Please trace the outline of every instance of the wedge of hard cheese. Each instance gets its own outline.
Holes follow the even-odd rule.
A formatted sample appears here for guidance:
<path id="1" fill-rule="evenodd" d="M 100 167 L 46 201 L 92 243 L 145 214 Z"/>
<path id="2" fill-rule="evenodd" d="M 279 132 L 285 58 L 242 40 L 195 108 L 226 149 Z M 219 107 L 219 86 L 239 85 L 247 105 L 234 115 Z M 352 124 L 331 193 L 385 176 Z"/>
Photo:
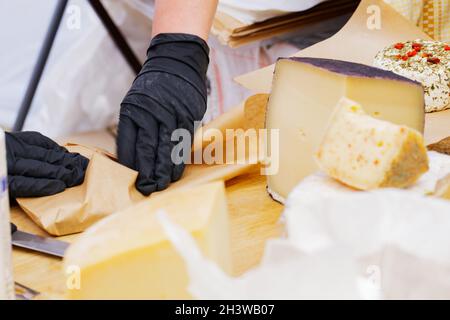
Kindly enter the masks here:
<path id="1" fill-rule="evenodd" d="M 183 260 L 169 242 L 155 215 L 158 210 L 162 209 L 169 215 L 173 222 L 185 228 L 196 240 L 204 255 L 217 263 L 226 272 L 231 273 L 231 259 L 229 229 L 224 186 L 222 182 L 216 182 L 193 188 L 189 191 L 175 191 L 149 199 L 125 211 L 109 216 L 87 230 L 68 250 L 64 263 L 67 271 L 80 270 L 79 279 L 76 274 L 69 274 L 69 286 L 68 297 L 72 299 L 183 299 L 190 298 L 187 288 L 189 281 Z"/>
<path id="2" fill-rule="evenodd" d="M 422 135 L 416 130 L 371 117 L 367 115 L 359 104 L 346 98 L 342 98 L 338 104 L 322 143 L 316 154 L 316 159 L 321 169 L 333 178 L 351 187 L 362 190 L 368 190 L 385 187 L 405 188 L 415 183 L 422 174 L 428 171 L 428 158 Z"/>
<path id="3" fill-rule="evenodd" d="M 283 202 L 289 193 L 303 178 L 316 171 L 318 167 L 313 158 L 314 154 L 323 138 L 330 117 L 338 101 L 344 96 L 361 103 L 368 114 L 376 118 L 387 120 L 399 125 L 404 125 L 423 133 L 424 125 L 424 94 L 422 86 L 418 83 L 393 73 L 372 67 L 348 62 L 325 59 L 307 58 L 282 59 L 277 62 L 272 91 L 267 109 L 266 129 L 279 129 L 279 169 L 277 173 L 268 177 L 268 191 L 276 200 Z M 272 142 L 269 134 L 268 141 L 268 150 L 272 149 Z"/>

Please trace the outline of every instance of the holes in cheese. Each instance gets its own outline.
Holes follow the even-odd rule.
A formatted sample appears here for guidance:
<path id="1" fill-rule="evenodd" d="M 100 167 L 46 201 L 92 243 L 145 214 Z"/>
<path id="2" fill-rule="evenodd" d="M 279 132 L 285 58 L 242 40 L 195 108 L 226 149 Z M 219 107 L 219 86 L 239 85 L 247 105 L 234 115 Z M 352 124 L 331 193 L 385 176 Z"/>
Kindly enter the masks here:
<path id="1" fill-rule="evenodd" d="M 183 259 L 169 241 L 155 214 L 158 210 L 163 209 L 170 217 L 173 222 L 185 228 L 194 238 L 205 256 L 215 262 L 226 272 L 231 273 L 231 253 L 227 209 L 223 182 L 214 182 L 186 190 L 174 191 L 156 196 L 142 202 L 131 208 L 108 217 L 91 227 L 73 244 L 69 247 L 64 263 L 67 270 L 79 270 L 79 286 L 74 286 L 68 289 L 68 298 L 75 299 L 185 299 L 190 298 L 187 288 L 189 279 Z"/>
<path id="2" fill-rule="evenodd" d="M 428 158 L 422 135 L 416 130 L 373 118 L 367 115 L 359 104 L 343 97 L 338 104 L 325 135 L 324 139 L 316 154 L 316 159 L 320 168 L 330 176 L 343 183 L 356 189 L 365 190 L 387 187 L 405 188 L 415 183 L 421 175 L 428 170 Z"/>
<path id="3" fill-rule="evenodd" d="M 345 96 L 362 104 L 366 112 L 373 117 L 392 122 L 399 125 L 404 125 L 422 132 L 424 127 L 424 93 L 421 84 L 387 71 L 359 64 L 336 60 L 308 58 L 279 59 L 276 66 L 272 89 L 267 110 L 266 126 L 268 130 L 279 129 L 279 168 L 278 173 L 267 177 L 268 191 L 278 201 L 283 202 L 289 193 L 302 179 L 316 171 L 318 167 L 313 157 L 322 140 L 331 115 L 341 97 Z M 268 150 L 272 150 L 270 135 L 268 141 Z"/>

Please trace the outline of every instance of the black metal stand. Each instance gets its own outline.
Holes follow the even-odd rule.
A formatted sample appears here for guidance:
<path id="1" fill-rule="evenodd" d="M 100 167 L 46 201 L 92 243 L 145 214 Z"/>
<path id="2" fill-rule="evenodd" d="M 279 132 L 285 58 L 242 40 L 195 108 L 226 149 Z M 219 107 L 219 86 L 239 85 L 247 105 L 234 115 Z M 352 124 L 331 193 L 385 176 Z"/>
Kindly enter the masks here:
<path id="1" fill-rule="evenodd" d="M 14 125 L 13 131 L 21 131 L 22 129 L 29 111 L 44 70 L 60 25 L 68 0 L 59 0 L 54 13 L 42 47 L 39 53 L 37 61 L 32 73 L 30 81 L 27 88 L 19 110 L 18 116 Z"/>
<path id="2" fill-rule="evenodd" d="M 106 10 L 102 4 L 100 0 L 89 0 L 89 2 L 101 21 L 116 45 L 121 52 L 125 59 L 136 75 L 140 72 L 142 66 L 139 60 L 136 56 L 125 38 Z"/>
<path id="3" fill-rule="evenodd" d="M 49 27 L 42 47 L 40 51 L 27 88 L 19 110 L 19 112 L 13 127 L 13 131 L 21 131 L 28 115 L 36 92 L 47 62 L 68 3 L 68 0 L 58 0 L 58 2 Z M 126 40 L 102 4 L 100 0 L 89 0 L 90 4 L 102 22 L 111 37 L 133 71 L 138 74 L 141 68 L 141 64 Z"/>

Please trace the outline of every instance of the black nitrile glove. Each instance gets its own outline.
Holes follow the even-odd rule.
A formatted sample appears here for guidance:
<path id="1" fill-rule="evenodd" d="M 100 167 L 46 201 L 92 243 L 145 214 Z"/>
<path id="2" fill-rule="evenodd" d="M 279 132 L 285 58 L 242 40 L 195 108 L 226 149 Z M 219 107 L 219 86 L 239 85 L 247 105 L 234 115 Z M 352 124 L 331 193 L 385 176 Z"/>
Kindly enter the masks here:
<path id="1" fill-rule="evenodd" d="M 52 140 L 36 132 L 22 132 L 18 133 L 5 133 L 8 174 L 9 194 L 11 198 L 26 197 L 39 197 L 52 195 L 63 191 L 67 188 L 81 184 L 84 180 L 85 172 L 89 162 L 86 158 L 78 154 L 70 153 L 65 149 Z"/>
<path id="2" fill-rule="evenodd" d="M 194 129 L 194 121 L 201 121 L 206 110 L 207 103 L 206 74 L 209 62 L 209 49 L 207 43 L 199 37 L 186 34 L 160 34 L 152 40 L 148 53 L 148 57 L 142 69 L 122 103 L 121 108 L 117 143 L 119 162 L 139 172 L 136 187 L 144 195 L 167 188 L 170 183 L 180 179 L 184 170 L 184 163 L 174 164 L 171 158 L 172 149 L 179 142 L 171 142 L 171 136 L 173 131 L 180 128 L 190 131 L 192 144 Z"/>

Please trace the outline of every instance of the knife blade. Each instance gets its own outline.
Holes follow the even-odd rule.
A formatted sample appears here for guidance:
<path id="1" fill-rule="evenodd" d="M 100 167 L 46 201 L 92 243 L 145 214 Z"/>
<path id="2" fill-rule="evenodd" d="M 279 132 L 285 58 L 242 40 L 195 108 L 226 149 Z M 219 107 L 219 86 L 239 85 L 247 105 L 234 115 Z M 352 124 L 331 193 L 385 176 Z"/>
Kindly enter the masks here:
<path id="1" fill-rule="evenodd" d="M 61 258 L 63 258 L 65 252 L 69 245 L 69 243 L 28 233 L 18 230 L 17 226 L 12 223 L 11 224 L 12 244 L 17 247 L 23 248 L 47 254 Z"/>
<path id="2" fill-rule="evenodd" d="M 15 287 L 16 299 L 21 300 L 32 300 L 36 298 L 36 297 L 41 294 L 39 292 L 24 285 L 17 282 L 15 282 Z"/>

